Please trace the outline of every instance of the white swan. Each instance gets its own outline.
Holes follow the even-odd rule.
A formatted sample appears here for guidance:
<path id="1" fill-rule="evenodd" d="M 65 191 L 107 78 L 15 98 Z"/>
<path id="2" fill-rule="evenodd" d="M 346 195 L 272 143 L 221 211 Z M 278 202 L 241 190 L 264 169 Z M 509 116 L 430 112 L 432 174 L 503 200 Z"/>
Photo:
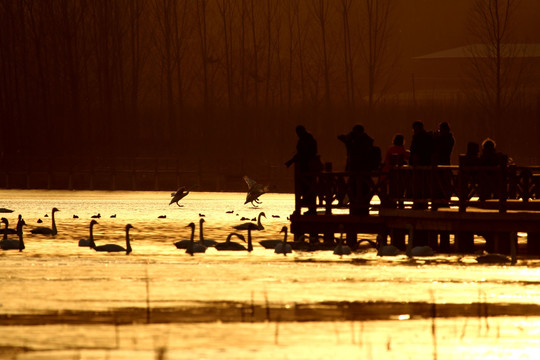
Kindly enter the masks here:
<path id="1" fill-rule="evenodd" d="M 58 233 L 55 221 L 55 212 L 60 211 L 55 206 L 52 210 L 52 228 L 46 227 L 39 227 L 35 228 L 30 231 L 33 234 L 50 235 L 54 236 Z"/>
<path id="2" fill-rule="evenodd" d="M 8 247 L 19 246 L 19 240 L 13 239 L 8 239 L 8 233 L 12 233 L 8 230 L 9 223 L 8 219 L 4 218 L 3 217 L 1 221 L 7 226 L 4 229 L 4 235 L 2 239 L 1 241 L 0 239 L 0 246 L 4 247 Z M 19 220 L 20 222 L 20 217 Z"/>
<path id="3" fill-rule="evenodd" d="M 398 248 L 392 245 L 384 245 L 377 249 L 377 255 L 380 256 L 395 256 L 401 254 L 399 253 L 403 253 Z"/>
<path id="4" fill-rule="evenodd" d="M 78 245 L 80 247 L 90 247 L 93 242 L 93 226 L 99 223 L 95 220 L 91 220 L 89 227 L 89 238 L 87 239 L 80 239 Z"/>
<path id="5" fill-rule="evenodd" d="M 205 221 L 202 217 L 199 221 L 199 243 L 206 247 L 212 247 L 216 245 L 217 243 L 217 241 L 209 239 L 205 239 L 204 236 L 203 228 L 203 224 Z"/>
<path id="6" fill-rule="evenodd" d="M 492 253 L 487 253 L 489 254 L 484 254 L 477 257 L 476 258 L 477 262 L 480 263 L 499 264 L 510 263 L 512 260 L 508 257 L 504 255 L 500 254 Z"/>
<path id="7" fill-rule="evenodd" d="M 3 231 L 4 235 L 4 239 L 6 236 L 6 234 L 17 234 L 17 228 L 9 228 L 9 222 L 7 218 L 2 218 L 2 221 L 5 225 L 5 227 Z M 19 222 L 23 216 L 19 214 L 18 219 Z"/>
<path id="8" fill-rule="evenodd" d="M 343 244 L 343 235 L 344 229 L 343 225 L 340 225 L 339 228 L 340 234 L 340 238 L 338 243 L 333 252 L 336 255 L 340 255 L 340 256 L 344 255 L 348 255 L 352 253 L 352 252 L 349 246 Z"/>
<path id="9" fill-rule="evenodd" d="M 189 243 L 186 249 L 186 253 L 187 253 L 193 256 L 194 253 L 203 253 L 205 252 L 207 248 L 203 245 L 199 243 L 195 243 L 194 240 L 194 233 L 195 225 L 192 221 L 188 226 L 192 229 L 191 236 Z"/>
<path id="10" fill-rule="evenodd" d="M 246 251 L 247 249 L 246 247 L 241 244 L 234 242 L 230 241 L 232 236 L 235 236 L 245 242 L 245 237 L 242 235 L 238 233 L 232 232 L 227 237 L 225 242 L 219 243 L 215 245 L 215 249 L 222 251 Z"/>
<path id="11" fill-rule="evenodd" d="M 250 222 L 242 224 L 243 225 L 241 230 L 247 230 L 248 232 L 248 236 L 247 245 L 248 243 L 247 251 L 249 252 L 253 251 L 252 240 L 251 231 L 254 230 L 259 230 L 257 225 L 253 223 Z M 237 227 L 233 227 L 237 229 L 239 228 Z"/>
<path id="12" fill-rule="evenodd" d="M 127 256 L 128 255 L 132 252 L 129 235 L 129 230 L 134 227 L 130 224 L 125 225 L 126 241 L 126 248 L 116 244 L 104 244 L 106 245 L 95 246 L 93 239 L 92 239 L 90 247 L 94 249 L 95 251 L 106 252 L 120 252 L 125 251 Z"/>
<path id="13" fill-rule="evenodd" d="M 429 246 L 417 246 L 413 247 L 413 243 L 414 231 L 413 227 L 409 224 L 407 227 L 409 231 L 409 235 L 408 242 L 406 250 L 406 255 L 409 257 L 425 257 L 434 256 L 435 254 L 434 250 Z"/>
<path id="14" fill-rule="evenodd" d="M 246 230 L 249 228 L 251 228 L 253 230 L 264 230 L 264 227 L 261 222 L 261 217 L 263 217 L 263 215 L 266 219 L 266 216 L 264 212 L 260 212 L 257 219 L 257 224 L 251 223 L 253 222 L 245 223 L 232 227 L 237 230 Z M 256 227 L 255 229 L 253 226 L 253 225 Z"/>
<path id="15" fill-rule="evenodd" d="M 0 248 L 3 250 L 19 250 L 20 253 L 25 247 L 23 239 L 23 234 L 22 227 L 27 224 L 24 221 L 21 216 L 19 216 L 19 220 L 17 224 L 17 230 L 16 230 L 19 238 L 18 240 L 12 239 L 3 239 L 0 243 Z M 2 220 L 4 219 L 3 217 Z"/>
<path id="16" fill-rule="evenodd" d="M 284 233 L 284 237 L 282 241 L 276 245 L 275 249 L 274 250 L 275 253 L 282 254 L 286 255 L 288 253 L 292 253 L 292 249 L 291 245 L 287 243 L 287 235 L 288 231 L 287 226 L 283 226 L 280 232 L 280 233 Z"/>

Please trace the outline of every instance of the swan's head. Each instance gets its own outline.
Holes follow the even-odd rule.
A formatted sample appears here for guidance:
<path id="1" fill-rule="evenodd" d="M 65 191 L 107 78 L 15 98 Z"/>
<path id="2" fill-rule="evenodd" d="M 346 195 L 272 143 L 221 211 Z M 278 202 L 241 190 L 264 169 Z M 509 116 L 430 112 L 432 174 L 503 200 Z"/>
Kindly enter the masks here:
<path id="1" fill-rule="evenodd" d="M 60 211 L 58 208 L 54 207 L 52 210 L 52 214 L 53 213 Z"/>
<path id="2" fill-rule="evenodd" d="M 264 212 L 260 212 L 259 217 L 261 217 L 261 216 L 266 218 L 266 216 Z"/>
<path id="3" fill-rule="evenodd" d="M 90 225 L 91 226 L 92 226 L 96 224 L 97 224 L 99 223 L 95 220 L 91 220 Z"/>
<path id="4" fill-rule="evenodd" d="M 185 227 L 189 227 L 193 229 L 195 228 L 195 224 L 192 222 Z"/>
<path id="5" fill-rule="evenodd" d="M 200 218 L 199 222 L 201 223 L 199 224 L 203 224 L 205 222 L 204 218 Z"/>
<path id="6" fill-rule="evenodd" d="M 280 233 L 287 233 L 288 228 L 286 227 L 288 226 L 283 226 L 281 230 L 280 229 Z"/>
<path id="7" fill-rule="evenodd" d="M 238 233 L 233 232 L 229 234 L 227 240 L 231 240 L 229 239 L 233 236 L 239 237 L 238 238 L 245 242 L 246 241 L 244 236 L 243 235 Z"/>
<path id="8" fill-rule="evenodd" d="M 8 218 L 2 217 L 1 220 L 2 223 L 6 224 L 6 228 L 9 224 L 9 221 L 6 219 Z"/>
<path id="9" fill-rule="evenodd" d="M 129 229 L 135 228 L 130 224 L 128 224 L 125 226 L 125 230 L 128 231 L 129 231 Z"/>

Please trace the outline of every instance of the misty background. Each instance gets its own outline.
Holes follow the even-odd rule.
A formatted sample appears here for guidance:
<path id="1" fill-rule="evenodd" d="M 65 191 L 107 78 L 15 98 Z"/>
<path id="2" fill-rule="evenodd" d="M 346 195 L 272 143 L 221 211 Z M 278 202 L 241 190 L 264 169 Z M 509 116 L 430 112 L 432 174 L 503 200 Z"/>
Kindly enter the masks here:
<path id="1" fill-rule="evenodd" d="M 412 121 L 422 120 L 428 130 L 436 130 L 440 122 L 448 121 L 456 139 L 452 163 L 470 140 L 480 142 L 489 135 L 519 166 L 540 164 L 539 128 L 540 112 L 540 3 L 535 0 L 440 0 L 332 0 L 49 0 L 4 0 L 0 2 L 0 173 L 35 170 L 64 173 L 79 167 L 150 169 L 165 166 L 184 174 L 159 185 L 166 189 L 188 183 L 200 183 L 202 190 L 245 190 L 242 175 L 277 185 L 277 191 L 292 191 L 292 171 L 282 164 L 295 153 L 295 125 L 302 124 L 317 138 L 322 161 L 334 163 L 334 170 L 344 170 L 345 149 L 336 136 L 349 131 L 354 124 L 361 123 L 384 153 L 395 133 L 404 133 L 408 148 Z M 484 16 L 493 5 L 502 13 L 498 22 Z M 498 51 L 486 55 L 476 43 Z M 24 186 L 14 179 L 5 186 Z"/>

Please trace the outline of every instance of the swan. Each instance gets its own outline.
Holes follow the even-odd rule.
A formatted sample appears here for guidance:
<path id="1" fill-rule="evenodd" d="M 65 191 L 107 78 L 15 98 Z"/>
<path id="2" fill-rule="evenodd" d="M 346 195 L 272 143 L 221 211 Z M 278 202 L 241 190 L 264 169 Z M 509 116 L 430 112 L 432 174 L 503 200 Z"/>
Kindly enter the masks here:
<path id="1" fill-rule="evenodd" d="M 250 203 L 254 206 L 261 203 L 261 202 L 258 198 L 265 193 L 270 191 L 270 185 L 264 185 L 260 184 L 246 176 L 243 176 L 243 178 L 246 183 L 248 187 L 248 191 L 246 197 L 245 204 Z"/>
<path id="2" fill-rule="evenodd" d="M 340 238 L 338 244 L 335 248 L 333 253 L 340 256 L 344 255 L 348 255 L 352 253 L 352 252 L 349 246 L 343 244 L 343 232 L 344 228 L 342 224 L 339 227 L 340 234 Z"/>
<path id="3" fill-rule="evenodd" d="M 8 234 L 17 234 L 17 229 L 15 228 L 9 228 L 9 222 L 7 218 L 2 218 L 2 222 L 5 223 L 5 227 L 3 231 L 4 235 L 4 239 L 7 235 Z M 20 221 L 22 217 L 19 213 L 18 220 L 19 221 Z"/>
<path id="4" fill-rule="evenodd" d="M 55 206 L 52 210 L 52 228 L 46 227 L 39 227 L 35 228 L 30 231 L 33 234 L 50 235 L 54 236 L 58 233 L 55 221 L 55 212 L 60 211 Z"/>
<path id="5" fill-rule="evenodd" d="M 241 244 L 235 242 L 231 242 L 230 240 L 232 236 L 236 236 L 237 237 L 243 241 L 245 241 L 245 237 L 242 235 L 238 233 L 233 232 L 228 235 L 228 236 L 225 242 L 219 243 L 214 246 L 217 250 L 238 251 L 246 251 L 247 249 L 246 247 Z"/>
<path id="6" fill-rule="evenodd" d="M 90 247 L 94 249 L 95 251 L 108 252 L 120 252 L 125 251 L 127 256 L 128 255 L 132 252 L 129 235 L 129 230 L 134 227 L 130 224 L 125 225 L 126 241 L 126 248 L 116 244 L 106 244 L 104 245 L 96 246 L 92 238 Z"/>
<path id="7" fill-rule="evenodd" d="M 199 221 L 200 226 L 199 227 L 199 243 L 206 247 L 212 247 L 216 245 L 217 243 L 217 241 L 209 239 L 205 239 L 204 237 L 203 228 L 203 224 L 205 221 L 202 217 Z"/>
<path id="8" fill-rule="evenodd" d="M 249 228 L 251 228 L 253 230 L 264 230 L 264 227 L 261 222 L 261 217 L 263 217 L 263 215 L 266 219 L 266 216 L 264 212 L 260 212 L 257 219 L 257 224 L 255 224 L 251 222 L 241 224 L 233 227 L 234 229 L 239 230 L 246 230 Z M 257 228 L 253 228 L 253 224 L 255 227 Z"/>
<path id="9" fill-rule="evenodd" d="M 498 264 L 509 263 L 512 261 L 509 257 L 505 256 L 506 255 L 491 253 L 487 253 L 489 254 L 484 254 L 477 257 L 476 258 L 477 262 L 480 263 Z"/>
<path id="10" fill-rule="evenodd" d="M 288 231 L 287 230 L 287 226 L 283 226 L 280 232 L 280 233 L 284 233 L 284 237 L 282 241 L 278 244 L 276 246 L 274 250 L 275 253 L 282 254 L 286 255 L 288 253 L 292 253 L 292 249 L 291 245 L 287 243 L 287 235 Z"/>
<path id="11" fill-rule="evenodd" d="M 21 216 L 19 216 L 19 220 L 17 224 L 17 230 L 16 230 L 19 237 L 19 239 L 18 240 L 12 239 L 7 239 L 5 236 L 0 243 L 0 248 L 3 250 L 18 250 L 21 252 L 25 247 L 23 239 L 23 234 L 22 227 L 27 224 L 24 221 Z M 4 219 L 5 218 L 2 218 L 2 223 Z"/>
<path id="12" fill-rule="evenodd" d="M 187 187 L 185 186 L 180 186 L 176 191 L 176 192 L 171 193 L 172 198 L 169 204 L 170 205 L 174 203 L 176 203 L 179 207 L 183 206 L 178 203 L 182 198 L 183 198 L 188 195 L 191 190 L 196 186 Z"/>
<path id="13" fill-rule="evenodd" d="M 93 226 L 99 223 L 95 220 L 91 220 L 89 228 L 89 238 L 87 239 L 80 239 L 78 245 L 80 247 L 89 247 L 93 242 Z"/>
<path id="14" fill-rule="evenodd" d="M 185 252 L 193 256 L 194 253 L 203 253 L 206 251 L 207 247 L 199 243 L 195 243 L 194 240 L 194 235 L 195 225 L 193 222 L 188 225 L 192 230 L 190 239 Z"/>
<path id="15" fill-rule="evenodd" d="M 379 247 L 377 250 L 377 255 L 380 256 L 395 256 L 400 254 L 402 252 L 398 248 L 393 245 L 386 245 Z"/>
<path id="16" fill-rule="evenodd" d="M 434 256 L 435 254 L 434 250 L 429 246 L 417 246 L 413 247 L 413 238 L 414 230 L 412 226 L 408 225 L 407 227 L 409 231 L 409 237 L 407 246 L 406 251 L 406 255 L 409 257 L 421 257 Z"/>
<path id="17" fill-rule="evenodd" d="M 238 229 L 241 230 L 246 230 L 248 231 L 247 250 L 249 252 L 253 251 L 252 240 L 251 231 L 254 230 L 259 230 L 257 225 L 253 223 L 249 222 L 250 223 L 244 223 L 242 229 Z"/>

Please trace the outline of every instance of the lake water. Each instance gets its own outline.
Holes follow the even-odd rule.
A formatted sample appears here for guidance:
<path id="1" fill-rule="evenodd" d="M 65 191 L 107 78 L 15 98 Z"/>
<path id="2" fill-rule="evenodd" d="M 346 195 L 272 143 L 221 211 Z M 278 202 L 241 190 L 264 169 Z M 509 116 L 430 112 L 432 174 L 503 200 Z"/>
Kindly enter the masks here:
<path id="1" fill-rule="evenodd" d="M 41 191 L 0 190 L 0 207 L 14 209 L 13 213 L 2 214 L 14 228 L 19 213 L 25 218 L 25 251 L 0 251 L 0 358 L 20 359 L 78 358 L 85 359 L 404 359 L 536 359 L 540 343 L 540 260 L 519 258 L 516 266 L 478 265 L 474 256 L 441 255 L 422 259 L 410 259 L 403 255 L 390 258 L 377 258 L 375 249 L 365 248 L 348 256 L 338 257 L 330 251 L 296 252 L 283 256 L 261 247 L 258 240 L 282 238 L 281 227 L 290 225 L 287 219 L 294 209 L 294 196 L 290 194 L 265 194 L 259 207 L 244 205 L 245 193 L 215 193 L 193 192 L 181 201 L 182 207 L 169 204 L 169 192 Z M 204 218 L 204 236 L 222 242 L 243 217 L 255 219 L 262 210 L 267 216 L 261 219 L 266 230 L 253 232 L 254 252 L 221 252 L 211 247 L 203 254 L 189 255 L 172 244 L 190 236 L 189 222 L 195 222 L 198 240 L 199 219 Z M 88 237 L 91 215 L 101 214 L 93 230 L 96 244 L 115 243 L 125 246 L 124 225 L 131 223 L 132 253 L 100 253 L 77 245 L 79 239 Z M 30 234 L 30 229 L 39 225 L 50 225 L 52 207 L 57 207 L 56 220 L 59 234 L 54 237 Z"/>

